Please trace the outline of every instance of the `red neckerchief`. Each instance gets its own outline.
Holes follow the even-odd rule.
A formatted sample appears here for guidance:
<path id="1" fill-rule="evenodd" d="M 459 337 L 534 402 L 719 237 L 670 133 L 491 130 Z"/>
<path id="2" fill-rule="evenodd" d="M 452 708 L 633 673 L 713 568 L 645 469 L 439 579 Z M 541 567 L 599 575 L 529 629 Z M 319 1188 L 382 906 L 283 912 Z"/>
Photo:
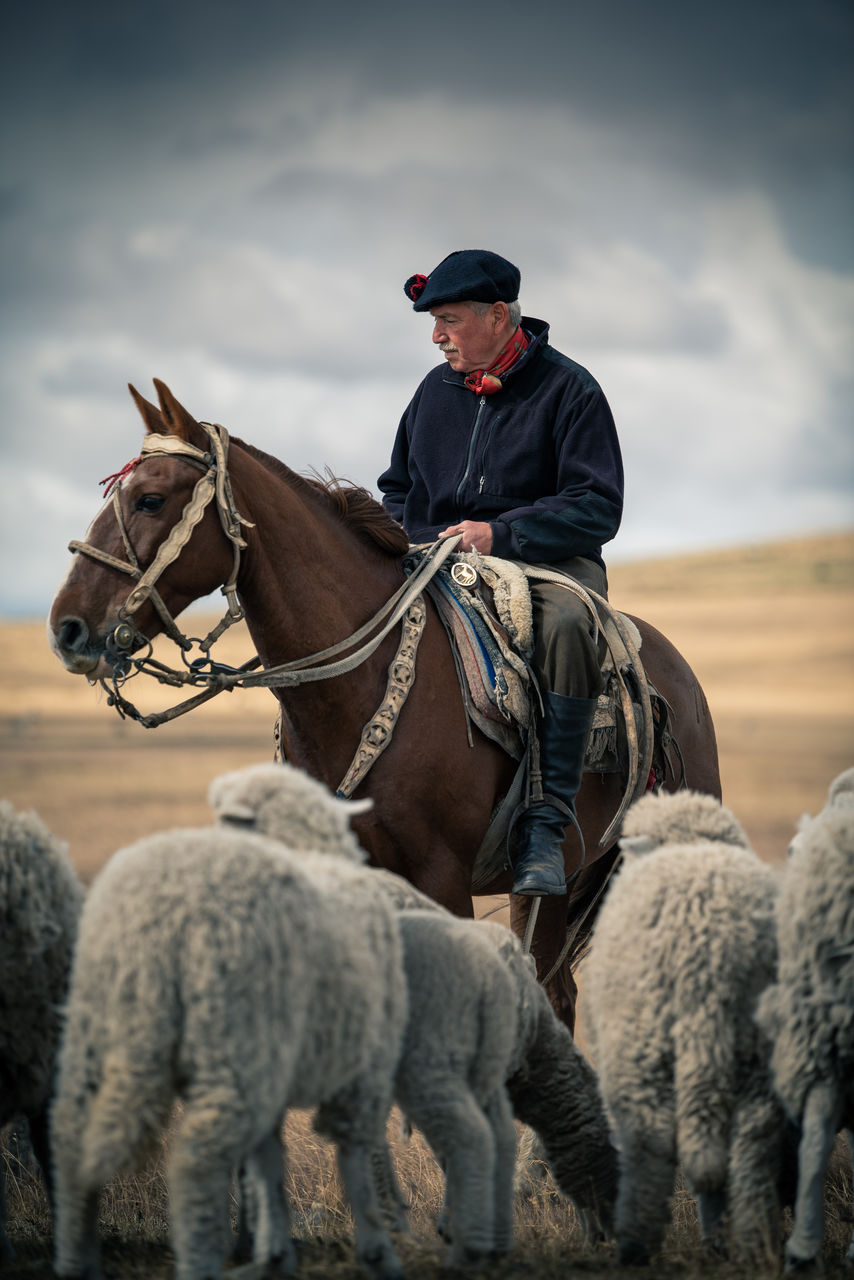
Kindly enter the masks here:
<path id="1" fill-rule="evenodd" d="M 467 387 L 478 395 L 489 395 L 498 391 L 503 387 L 499 375 L 504 373 L 517 362 L 529 345 L 529 339 L 521 326 L 517 326 L 509 341 L 501 350 L 496 359 L 487 370 L 477 370 L 469 372 L 464 380 Z"/>

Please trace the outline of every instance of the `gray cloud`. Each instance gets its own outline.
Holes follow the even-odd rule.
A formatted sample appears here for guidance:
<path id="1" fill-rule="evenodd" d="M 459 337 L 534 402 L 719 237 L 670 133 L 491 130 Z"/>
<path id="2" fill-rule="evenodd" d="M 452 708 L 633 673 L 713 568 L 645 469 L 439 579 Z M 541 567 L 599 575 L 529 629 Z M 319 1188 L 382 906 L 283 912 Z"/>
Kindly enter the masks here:
<path id="1" fill-rule="evenodd" d="M 554 343 L 592 369 L 615 407 L 626 456 L 628 509 L 613 557 L 851 524 L 849 358 L 854 317 L 850 134 L 852 15 L 848 5 L 819 0 L 763 6 L 727 2 L 702 11 L 671 3 L 483 5 L 414 17 L 404 5 L 294 7 L 260 0 L 70 6 L 52 2 L 10 15 L 2 80 L 7 128 L 0 210 L 4 235 L 3 469 L 7 494 L 3 533 L 26 547 L 5 564 L 0 609 L 42 612 L 64 568 L 67 538 L 79 536 L 98 503 L 97 481 L 136 452 L 140 427 L 125 384 L 151 394 L 151 376 L 163 377 L 195 416 L 215 418 L 300 469 L 326 465 L 371 487 L 385 463 L 396 420 L 430 363 L 429 321 L 407 309 L 401 282 L 463 244 L 492 246 L 521 265 L 525 310 L 551 320 Z"/>

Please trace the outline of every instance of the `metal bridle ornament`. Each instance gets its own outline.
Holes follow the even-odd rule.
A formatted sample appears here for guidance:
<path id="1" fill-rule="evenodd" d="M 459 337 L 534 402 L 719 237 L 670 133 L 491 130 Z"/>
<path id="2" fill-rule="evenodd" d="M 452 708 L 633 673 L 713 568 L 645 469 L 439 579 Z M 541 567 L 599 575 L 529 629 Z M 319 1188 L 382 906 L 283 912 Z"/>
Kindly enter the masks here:
<path id="1" fill-rule="evenodd" d="M 160 617 L 165 632 L 185 654 L 196 644 L 208 656 L 200 662 L 210 662 L 209 649 L 225 631 L 245 616 L 238 600 L 236 586 L 242 551 L 247 548 L 239 528 L 253 526 L 236 510 L 228 476 L 227 461 L 229 440 L 227 431 L 217 424 L 201 422 L 212 446 L 207 453 L 181 438 L 150 432 L 143 442 L 141 456 L 179 456 L 203 471 L 180 519 L 160 546 L 152 564 L 143 572 L 131 543 L 121 508 L 121 479 L 112 490 L 112 506 L 127 558 L 125 562 L 89 543 L 75 540 L 69 543 L 69 550 L 82 554 L 134 578 L 137 584 L 118 611 L 119 621 L 108 641 L 108 650 L 120 679 L 125 679 L 128 665 L 135 665 L 138 673 L 147 662 L 163 667 L 149 659 L 131 659 L 130 650 L 150 643 L 136 626 L 132 616 L 149 598 Z M 165 569 L 177 559 L 214 496 L 223 531 L 233 547 L 233 568 L 228 580 L 221 588 L 228 606 L 224 617 L 204 639 L 187 637 L 181 631 L 155 587 Z M 122 653 L 128 661 L 121 663 Z"/>

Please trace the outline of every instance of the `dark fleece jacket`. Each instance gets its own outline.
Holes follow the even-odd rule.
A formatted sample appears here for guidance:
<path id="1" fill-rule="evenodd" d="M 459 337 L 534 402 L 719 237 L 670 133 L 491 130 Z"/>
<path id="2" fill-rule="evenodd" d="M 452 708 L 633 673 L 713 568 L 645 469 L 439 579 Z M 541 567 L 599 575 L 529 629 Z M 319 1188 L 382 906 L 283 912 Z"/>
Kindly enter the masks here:
<path id="1" fill-rule="evenodd" d="M 488 396 L 477 396 L 464 385 L 464 376 L 444 364 L 431 370 L 418 388 L 399 425 L 389 467 L 377 480 L 387 511 L 404 526 L 412 542 L 433 541 L 444 527 L 465 519 L 490 522 L 493 532 L 492 555 L 534 563 L 554 563 L 582 555 L 602 564 L 601 546 L 615 536 L 621 520 L 623 496 L 622 460 L 613 417 L 602 390 L 588 371 L 547 344 L 548 326 L 541 320 L 523 318 L 522 326 L 533 339 L 522 359 L 502 378 L 502 390 Z"/>

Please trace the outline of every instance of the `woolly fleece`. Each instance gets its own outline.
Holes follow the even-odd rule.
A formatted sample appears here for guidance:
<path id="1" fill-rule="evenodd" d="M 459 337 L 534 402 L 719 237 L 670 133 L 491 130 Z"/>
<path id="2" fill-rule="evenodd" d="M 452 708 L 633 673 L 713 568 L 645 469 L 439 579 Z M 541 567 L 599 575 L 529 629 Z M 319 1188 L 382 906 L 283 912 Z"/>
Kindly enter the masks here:
<path id="1" fill-rule="evenodd" d="M 375 1275 L 396 1274 L 398 1265 L 376 1206 L 369 1156 L 382 1143 L 406 1016 L 406 996 L 399 931 L 394 910 L 379 899 L 365 912 L 335 882 L 333 860 L 329 855 L 291 854 L 278 842 L 235 829 L 213 828 L 162 833 L 116 853 L 93 883 L 82 915 L 53 1117 L 57 1180 L 57 1274 L 76 1275 L 95 1265 L 97 1246 L 92 1227 L 98 1191 L 113 1174 L 136 1163 L 149 1143 L 161 1133 L 176 1098 L 184 1110 L 169 1156 L 170 1212 L 178 1280 L 220 1275 L 229 1239 L 228 1200 L 231 1171 L 245 1159 L 257 1170 L 264 1210 L 276 1220 L 261 1247 L 294 1262 L 275 1145 L 287 1107 L 319 1107 L 315 1126 L 338 1143 L 342 1171 L 356 1219 L 357 1249 L 374 1257 Z"/>
<path id="2" fill-rule="evenodd" d="M 620 1152 L 620 1187 L 615 1218 L 622 1261 L 646 1261 L 658 1247 L 668 1219 L 668 1204 L 678 1160 L 700 1200 L 701 1226 L 706 1237 L 717 1235 L 725 1195 L 729 1203 L 733 1241 L 744 1247 L 762 1235 L 773 1238 L 777 1216 L 774 1185 L 782 1117 L 769 1079 L 769 1045 L 753 1019 L 757 999 L 775 975 L 777 878 L 751 851 L 741 826 L 729 811 L 708 796 L 686 791 L 646 796 L 630 808 L 625 823 L 629 846 L 595 924 L 583 982 L 592 1053 Z"/>
<path id="3" fill-rule="evenodd" d="M 33 1149 L 49 1185 L 51 1176 L 47 1119 L 62 1028 L 62 1009 L 65 999 L 84 890 L 67 854 L 67 845 L 56 838 L 34 811 L 19 812 L 5 799 L 0 801 L 0 1126 L 23 1114 L 28 1121 Z M 4 1230 L 4 1207 L 0 1182 L 0 1258 L 9 1251 Z"/>
<path id="4" fill-rule="evenodd" d="M 779 953 L 778 981 L 764 995 L 757 1018 L 774 1041 L 772 1061 L 775 1084 L 790 1116 L 804 1125 L 799 1154 L 799 1182 L 793 1232 L 786 1245 L 787 1264 L 791 1269 L 807 1267 L 820 1252 L 824 1225 L 822 1189 L 829 1156 L 839 1128 L 847 1128 L 854 1157 L 854 769 L 847 770 L 831 783 L 825 808 L 814 819 L 804 814 L 790 847 L 777 914 Z M 854 1233 L 845 1260 L 854 1266 Z"/>

